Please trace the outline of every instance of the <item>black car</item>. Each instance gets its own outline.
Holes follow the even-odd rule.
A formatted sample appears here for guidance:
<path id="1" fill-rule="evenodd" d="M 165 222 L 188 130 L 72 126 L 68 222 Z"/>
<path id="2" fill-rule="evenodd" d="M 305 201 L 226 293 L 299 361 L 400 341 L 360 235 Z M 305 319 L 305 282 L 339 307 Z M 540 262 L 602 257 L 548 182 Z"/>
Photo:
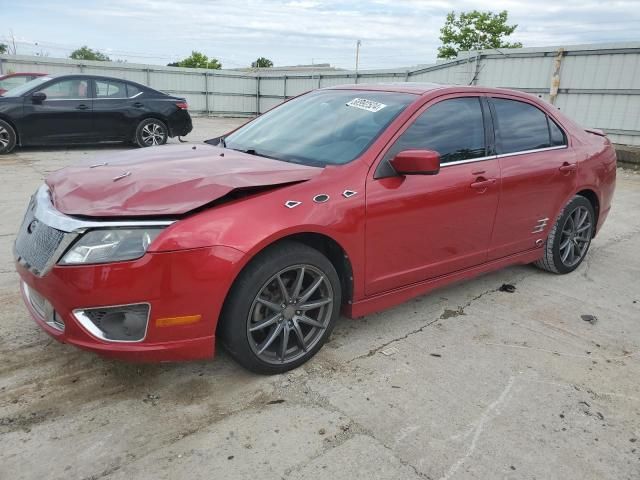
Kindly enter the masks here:
<path id="1" fill-rule="evenodd" d="M 44 145 L 122 141 L 133 142 L 141 147 L 165 144 L 168 137 L 183 136 L 192 131 L 192 122 L 185 99 L 167 95 L 135 82 L 107 77 L 78 74 L 40 77 L 7 92 L 0 99 L 0 154 L 9 152 L 17 145 Z"/>

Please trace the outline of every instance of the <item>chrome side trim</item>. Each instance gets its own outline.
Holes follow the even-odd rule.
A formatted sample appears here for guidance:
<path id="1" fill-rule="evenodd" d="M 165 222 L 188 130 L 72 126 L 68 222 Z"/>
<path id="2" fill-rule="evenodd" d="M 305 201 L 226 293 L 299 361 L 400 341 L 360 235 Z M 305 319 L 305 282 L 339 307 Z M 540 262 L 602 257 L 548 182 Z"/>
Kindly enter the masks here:
<path id="1" fill-rule="evenodd" d="M 446 168 L 446 167 L 483 161 L 514 156 L 524 155 L 526 154 L 556 150 L 569 148 L 566 144 L 561 146 L 547 147 L 543 148 L 517 152 L 488 156 L 457 161 L 446 163 L 441 164 L 441 168 Z"/>
<path id="2" fill-rule="evenodd" d="M 176 220 L 130 220 L 100 221 L 82 220 L 65 215 L 54 208 L 51 199 L 49 189 L 46 185 L 42 185 L 37 191 L 35 195 L 36 204 L 35 217 L 47 225 L 63 232 L 80 234 L 91 228 L 103 228 L 159 226 L 168 226 L 176 222 Z"/>
<path id="3" fill-rule="evenodd" d="M 151 304 L 148 302 L 136 302 L 136 303 L 95 307 L 80 308 L 72 311 L 73 315 L 85 330 L 92 336 L 104 342 L 117 343 L 139 343 L 144 341 L 148 332 L 149 320 L 151 316 Z M 106 338 L 101 331 L 89 318 L 84 311 L 133 306 L 135 305 L 148 305 L 148 310 L 144 334 L 142 338 L 138 340 L 115 340 Z"/>
<path id="4" fill-rule="evenodd" d="M 548 151 L 563 149 L 569 148 L 566 144 L 561 146 L 548 147 L 542 148 L 516 152 L 497 155 L 497 158 L 502 158 L 512 156 L 516 156 L 533 153 Z"/>
<path id="5" fill-rule="evenodd" d="M 498 158 L 497 154 L 492 156 L 486 156 L 482 157 L 463 160 L 462 160 L 441 164 L 441 168 L 446 168 L 446 167 L 458 165 L 479 162 L 488 160 L 492 160 Z"/>

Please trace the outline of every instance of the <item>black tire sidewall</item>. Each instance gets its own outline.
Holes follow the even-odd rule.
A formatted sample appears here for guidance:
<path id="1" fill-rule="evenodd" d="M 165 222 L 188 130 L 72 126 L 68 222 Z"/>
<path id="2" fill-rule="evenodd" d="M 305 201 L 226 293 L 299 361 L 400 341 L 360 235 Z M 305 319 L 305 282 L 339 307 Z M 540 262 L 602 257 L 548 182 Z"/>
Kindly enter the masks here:
<path id="1" fill-rule="evenodd" d="M 5 148 L 0 147 L 0 154 L 7 154 L 11 152 L 15 148 L 17 141 L 17 137 L 16 133 L 14 129 L 10 124 L 3 120 L 0 120 L 0 126 L 7 130 L 9 137 L 9 144 Z"/>
<path id="2" fill-rule="evenodd" d="M 580 266 L 586 257 L 587 256 L 593 234 L 593 230 L 595 227 L 595 213 L 592 204 L 584 197 L 580 196 L 576 196 L 567 204 L 558 220 L 557 230 L 552 247 L 553 261 L 558 273 L 563 274 L 571 272 Z M 561 260 L 560 245 L 562 237 L 561 232 L 568 216 L 572 214 L 577 207 L 584 207 L 588 210 L 592 227 L 591 233 L 585 254 L 578 263 L 570 267 L 566 266 Z"/>
<path id="3" fill-rule="evenodd" d="M 165 145 L 168 139 L 168 128 L 165 122 L 155 118 L 148 118 L 141 121 L 138 125 L 136 129 L 134 143 L 140 147 L 145 148 L 153 146 L 145 144 L 142 138 L 142 129 L 147 125 L 152 123 L 156 123 L 162 126 L 164 133 L 163 141 L 158 145 Z"/>
<path id="4" fill-rule="evenodd" d="M 317 353 L 330 336 L 340 312 L 341 302 L 341 284 L 335 269 L 329 260 L 318 250 L 297 242 L 287 241 L 266 249 L 248 264 L 235 281 L 223 309 L 217 334 L 228 352 L 244 367 L 254 372 L 264 374 L 273 374 L 282 373 L 302 365 Z M 278 271 L 297 264 L 309 264 L 321 270 L 327 277 L 333 290 L 334 301 L 330 321 L 321 338 L 307 353 L 293 362 L 281 365 L 264 362 L 253 351 L 249 343 L 246 324 L 253 299 L 266 282 Z"/>

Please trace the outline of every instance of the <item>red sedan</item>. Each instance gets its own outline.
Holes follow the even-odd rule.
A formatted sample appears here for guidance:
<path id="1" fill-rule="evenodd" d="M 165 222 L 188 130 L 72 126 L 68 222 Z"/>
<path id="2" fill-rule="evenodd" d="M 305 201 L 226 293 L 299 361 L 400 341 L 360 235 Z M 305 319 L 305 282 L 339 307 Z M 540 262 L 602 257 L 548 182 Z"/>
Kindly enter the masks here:
<path id="1" fill-rule="evenodd" d="M 108 356 L 132 360 L 165 361 L 213 357 L 216 336 L 242 365 L 256 372 L 279 373 L 308 361 L 326 341 L 340 313 L 356 318 L 394 305 L 447 284 L 510 265 L 533 263 L 544 270 L 565 275 L 579 266 L 609 212 L 616 176 L 616 153 L 602 132 L 581 128 L 555 108 L 533 96 L 510 90 L 408 83 L 404 84 L 343 86 L 310 92 L 287 102 L 225 136 L 199 146 L 181 145 L 118 154 L 110 161 L 67 167 L 50 175 L 31 200 L 14 247 L 26 305 L 39 325 L 56 339 Z"/>
<path id="2" fill-rule="evenodd" d="M 12 89 L 22 85 L 38 77 L 46 75 L 45 73 L 10 73 L 12 74 L 0 75 L 0 96 L 5 95 L 3 94 Z"/>

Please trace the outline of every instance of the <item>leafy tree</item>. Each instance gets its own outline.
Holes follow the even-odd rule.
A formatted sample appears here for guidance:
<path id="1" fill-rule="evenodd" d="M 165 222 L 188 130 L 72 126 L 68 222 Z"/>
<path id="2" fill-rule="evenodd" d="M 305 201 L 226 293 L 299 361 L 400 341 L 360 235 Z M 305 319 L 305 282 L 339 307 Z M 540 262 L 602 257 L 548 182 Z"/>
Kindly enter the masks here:
<path id="1" fill-rule="evenodd" d="M 92 50 L 86 46 L 84 46 L 72 52 L 69 58 L 79 60 L 85 60 L 106 61 L 110 61 L 110 58 L 106 55 L 96 50 Z"/>
<path id="2" fill-rule="evenodd" d="M 458 17 L 453 11 L 448 14 L 444 25 L 440 31 L 440 39 L 443 45 L 438 48 L 438 57 L 447 59 L 455 58 L 460 51 L 464 51 L 499 48 L 522 48 L 522 43 L 509 43 L 503 40 L 513 33 L 518 25 L 507 25 L 508 14 L 506 10 L 497 13 L 474 11 L 468 12 L 461 12 Z"/>
<path id="3" fill-rule="evenodd" d="M 4 54 L 8 52 L 8 45 L 3 43 L 0 43 L 0 54 Z"/>
<path id="4" fill-rule="evenodd" d="M 210 59 L 202 53 L 197 51 L 192 51 L 192 54 L 188 57 L 184 59 L 177 62 L 169 63 L 168 66 L 184 67 L 189 68 L 222 69 L 222 64 L 215 58 Z"/>
<path id="5" fill-rule="evenodd" d="M 259 57 L 256 61 L 252 62 L 252 67 L 255 68 L 269 68 L 273 67 L 273 63 L 270 59 L 263 57 Z"/>

